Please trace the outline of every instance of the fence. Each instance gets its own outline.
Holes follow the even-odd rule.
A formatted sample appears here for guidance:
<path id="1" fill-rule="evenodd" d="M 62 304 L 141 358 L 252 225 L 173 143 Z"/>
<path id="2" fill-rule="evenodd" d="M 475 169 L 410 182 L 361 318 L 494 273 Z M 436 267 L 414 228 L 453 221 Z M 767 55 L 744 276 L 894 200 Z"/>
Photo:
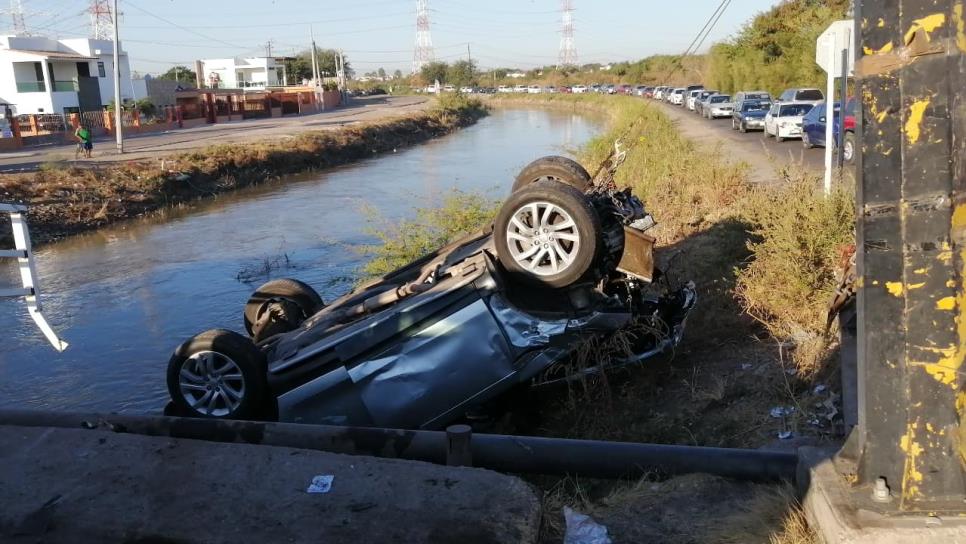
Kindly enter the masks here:
<path id="1" fill-rule="evenodd" d="M 122 111 L 122 125 L 127 133 L 142 133 L 191 127 L 208 122 L 223 122 L 227 120 L 264 118 L 285 115 L 296 115 L 317 111 L 318 106 L 329 108 L 339 105 L 339 92 L 324 92 L 322 101 L 318 101 L 314 92 L 302 90 L 291 92 L 269 92 L 246 95 L 233 95 L 229 97 L 209 97 L 211 103 L 204 99 L 203 92 L 193 100 L 178 100 L 178 106 L 162 106 L 154 117 L 146 118 L 133 111 Z M 22 114 L 10 118 L 13 138 L 0 138 L 0 152 L 27 146 L 73 143 L 74 128 L 83 125 L 96 136 L 111 135 L 114 131 L 114 113 L 106 111 L 90 111 L 70 114 Z"/>

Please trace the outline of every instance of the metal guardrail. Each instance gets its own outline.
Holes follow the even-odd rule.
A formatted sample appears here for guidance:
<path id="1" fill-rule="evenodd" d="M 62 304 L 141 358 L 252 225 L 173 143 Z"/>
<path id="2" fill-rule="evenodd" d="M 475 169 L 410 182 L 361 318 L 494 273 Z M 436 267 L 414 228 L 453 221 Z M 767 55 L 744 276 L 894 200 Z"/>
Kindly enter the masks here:
<path id="1" fill-rule="evenodd" d="M 446 432 L 283 423 L 108 414 L 0 410 L 0 425 L 96 429 L 150 436 L 161 436 L 229 443 L 241 443 L 288 447 L 354 455 L 415 460 L 440 464 L 473 466 L 511 473 L 574 475 L 598 478 L 637 478 L 654 471 L 669 474 L 704 473 L 734 478 L 760 481 L 795 480 L 798 461 L 797 453 L 792 452 L 618 442 L 488 434 L 472 434 L 467 426 L 453 425 Z"/>

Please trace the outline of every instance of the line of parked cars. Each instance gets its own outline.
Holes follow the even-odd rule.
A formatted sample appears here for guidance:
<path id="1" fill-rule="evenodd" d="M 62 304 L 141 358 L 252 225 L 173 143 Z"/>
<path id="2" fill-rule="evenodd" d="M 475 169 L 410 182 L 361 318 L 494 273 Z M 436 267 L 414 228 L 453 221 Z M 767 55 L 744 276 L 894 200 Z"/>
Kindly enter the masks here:
<path id="1" fill-rule="evenodd" d="M 773 137 L 779 142 L 789 139 L 801 139 L 805 148 L 826 147 L 827 107 L 822 90 L 811 88 L 790 88 L 776 98 L 764 91 L 744 91 L 731 95 L 698 85 L 680 87 L 659 86 L 652 88 L 646 87 L 641 95 L 679 106 L 711 120 L 729 118 L 733 129 L 744 133 L 761 130 L 765 137 Z M 844 154 L 846 162 L 852 162 L 855 152 L 855 99 L 851 98 L 846 101 L 844 120 Z M 840 105 L 836 102 L 833 106 L 835 114 L 833 123 L 834 147 L 840 146 L 838 130 Z"/>

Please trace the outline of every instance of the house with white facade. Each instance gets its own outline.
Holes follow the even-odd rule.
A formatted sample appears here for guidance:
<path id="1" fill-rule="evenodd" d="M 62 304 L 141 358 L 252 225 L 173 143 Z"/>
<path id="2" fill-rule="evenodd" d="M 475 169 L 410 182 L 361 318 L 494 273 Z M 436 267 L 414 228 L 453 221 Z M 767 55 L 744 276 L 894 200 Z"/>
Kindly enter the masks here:
<path id="1" fill-rule="evenodd" d="M 201 83 L 209 88 L 230 89 L 263 89 L 267 87 L 280 87 L 286 84 L 287 76 L 284 63 L 285 58 L 269 57 L 205 59 L 200 61 L 201 69 Z"/>
<path id="2" fill-rule="evenodd" d="M 35 36 L 0 36 L 0 103 L 9 104 L 15 114 L 52 113 L 59 114 L 83 111 L 99 111 L 114 99 L 113 58 L 114 41 L 79 38 L 58 40 Z M 127 53 L 121 50 L 119 57 L 122 102 L 135 98 Z"/>

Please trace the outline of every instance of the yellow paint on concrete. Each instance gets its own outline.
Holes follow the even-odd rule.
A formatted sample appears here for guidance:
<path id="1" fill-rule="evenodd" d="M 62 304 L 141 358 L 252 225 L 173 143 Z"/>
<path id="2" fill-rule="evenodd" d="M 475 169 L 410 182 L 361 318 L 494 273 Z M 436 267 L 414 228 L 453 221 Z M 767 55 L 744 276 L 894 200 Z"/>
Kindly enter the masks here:
<path id="1" fill-rule="evenodd" d="M 909 114 L 905 126 L 905 133 L 909 143 L 914 144 L 919 140 L 921 133 L 921 125 L 924 115 L 924 113 L 930 102 L 929 98 L 918 100 L 911 105 Z"/>
<path id="2" fill-rule="evenodd" d="M 888 110 L 883 110 L 876 115 L 876 120 L 878 123 L 882 123 L 886 118 L 888 114 Z"/>
<path id="3" fill-rule="evenodd" d="M 957 228 L 961 228 L 966 227 L 966 204 L 961 204 L 956 206 L 953 212 L 951 220 L 952 227 Z"/>
<path id="4" fill-rule="evenodd" d="M 936 307 L 938 310 L 949 311 L 953 310 L 956 306 L 956 301 L 954 297 L 950 296 L 951 297 L 945 297 L 941 299 L 936 301 Z"/>
<path id="5" fill-rule="evenodd" d="M 885 25 L 884 19 L 880 18 L 879 18 L 876 25 L 879 28 L 883 28 Z"/>
<path id="6" fill-rule="evenodd" d="M 890 41 L 878 49 L 874 49 L 865 45 L 863 48 L 865 55 L 874 55 L 887 54 L 893 51 L 894 45 L 892 41 Z"/>
<path id="7" fill-rule="evenodd" d="M 947 280 L 946 285 L 947 287 L 952 288 L 956 287 L 956 283 L 955 280 L 949 279 L 951 280 Z"/>
<path id="8" fill-rule="evenodd" d="M 907 287 L 908 290 L 912 290 L 919 289 L 925 286 L 925 282 L 921 282 L 923 283 L 909 284 Z"/>
<path id="9" fill-rule="evenodd" d="M 956 42 L 958 47 L 961 51 L 966 52 L 966 22 L 964 22 L 964 7 L 962 1 L 953 5 L 953 20 L 956 30 Z"/>
<path id="10" fill-rule="evenodd" d="M 904 289 L 904 285 L 900 282 L 886 282 L 886 288 L 891 295 L 898 297 L 902 296 Z"/>
<path id="11" fill-rule="evenodd" d="M 916 32 L 921 29 L 925 31 L 927 39 L 929 39 L 929 33 L 934 31 L 945 23 L 946 17 L 944 13 L 935 13 L 914 21 L 904 36 L 904 42 L 908 44 Z"/>
<path id="12" fill-rule="evenodd" d="M 921 268 L 914 270 L 914 274 L 921 275 L 923 275 L 927 273 L 929 269 L 927 268 Z"/>

